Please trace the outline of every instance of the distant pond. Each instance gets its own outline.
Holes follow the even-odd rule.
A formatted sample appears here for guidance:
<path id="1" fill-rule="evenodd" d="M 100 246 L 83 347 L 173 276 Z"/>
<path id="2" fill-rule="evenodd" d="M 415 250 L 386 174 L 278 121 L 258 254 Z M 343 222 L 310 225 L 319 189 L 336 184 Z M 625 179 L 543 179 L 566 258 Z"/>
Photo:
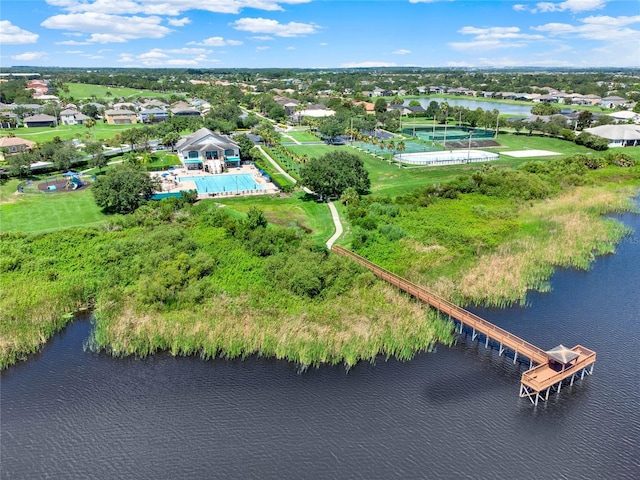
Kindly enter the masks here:
<path id="1" fill-rule="evenodd" d="M 481 107 L 484 110 L 491 110 L 495 109 L 499 110 L 501 114 L 509 114 L 525 116 L 529 116 L 531 113 L 531 106 L 523 105 L 516 105 L 499 102 L 490 102 L 479 100 L 457 99 L 448 99 L 436 97 L 430 97 L 426 98 L 421 98 L 405 100 L 404 105 L 408 105 L 411 100 L 418 100 L 423 108 L 427 109 L 431 101 L 437 101 L 439 104 L 445 101 L 451 106 L 458 106 L 467 108 L 474 110 Z"/>

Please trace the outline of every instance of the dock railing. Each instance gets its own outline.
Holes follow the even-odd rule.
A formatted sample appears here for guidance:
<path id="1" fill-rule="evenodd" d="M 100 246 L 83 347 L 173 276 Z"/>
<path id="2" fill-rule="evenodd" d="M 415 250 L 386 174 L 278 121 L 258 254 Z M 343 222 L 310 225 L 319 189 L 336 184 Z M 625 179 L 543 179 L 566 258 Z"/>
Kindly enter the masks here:
<path id="1" fill-rule="evenodd" d="M 333 246 L 331 251 L 350 258 L 369 269 L 380 278 L 421 300 L 458 321 L 511 349 L 518 354 L 525 356 L 533 362 L 540 364 L 546 364 L 549 358 L 544 350 L 460 307 L 413 283 L 381 267 L 353 252 L 338 246 Z"/>

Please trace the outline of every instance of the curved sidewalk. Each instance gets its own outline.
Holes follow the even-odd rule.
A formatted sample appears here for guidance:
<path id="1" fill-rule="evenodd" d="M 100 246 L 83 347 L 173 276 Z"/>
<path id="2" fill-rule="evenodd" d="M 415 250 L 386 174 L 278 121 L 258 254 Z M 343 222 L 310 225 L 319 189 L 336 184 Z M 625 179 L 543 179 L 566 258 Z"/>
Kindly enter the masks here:
<path id="1" fill-rule="evenodd" d="M 333 245 L 342 234 L 343 230 L 338 212 L 333 202 L 326 202 L 330 210 L 335 228 L 336 231 L 326 243 L 327 248 L 331 249 Z M 288 174 L 261 146 L 257 146 L 258 149 L 263 156 L 282 174 L 295 184 L 297 180 Z M 315 193 L 305 187 L 302 189 L 309 194 L 313 194 Z"/>

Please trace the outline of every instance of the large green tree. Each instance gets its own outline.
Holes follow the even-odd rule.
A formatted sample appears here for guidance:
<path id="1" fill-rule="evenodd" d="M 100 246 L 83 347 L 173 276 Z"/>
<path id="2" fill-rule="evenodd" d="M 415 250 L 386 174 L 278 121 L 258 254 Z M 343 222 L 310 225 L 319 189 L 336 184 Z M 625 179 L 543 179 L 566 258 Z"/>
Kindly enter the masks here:
<path id="1" fill-rule="evenodd" d="M 130 213 L 147 202 L 159 186 L 157 180 L 153 180 L 144 169 L 139 166 L 123 163 L 108 170 L 104 176 L 98 178 L 94 183 L 92 189 L 97 205 L 110 212 L 123 213 Z"/>
<path id="2" fill-rule="evenodd" d="M 339 197 L 347 188 L 352 187 L 360 194 L 366 193 L 370 187 L 370 180 L 361 158 L 354 154 L 344 151 L 334 151 L 319 157 L 310 159 L 300 170 L 300 175 L 302 184 L 312 190 L 322 198 Z"/>

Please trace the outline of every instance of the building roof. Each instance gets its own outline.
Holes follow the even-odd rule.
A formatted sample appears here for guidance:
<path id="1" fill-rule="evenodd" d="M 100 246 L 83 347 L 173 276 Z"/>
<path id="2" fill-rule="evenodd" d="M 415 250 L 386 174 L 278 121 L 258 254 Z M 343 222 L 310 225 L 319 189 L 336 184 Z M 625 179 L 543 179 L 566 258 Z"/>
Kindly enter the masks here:
<path id="1" fill-rule="evenodd" d="M 559 363 L 564 364 L 569 363 L 579 357 L 579 353 L 575 352 L 561 344 L 552 349 L 545 352 L 553 360 Z"/>
<path id="2" fill-rule="evenodd" d="M 608 116 L 615 118 L 619 120 L 632 120 L 638 117 L 640 117 L 640 114 L 634 112 L 630 110 L 626 110 L 624 111 L 620 111 L 609 113 Z"/>
<path id="3" fill-rule="evenodd" d="M 17 137 L 0 137 L 0 148 L 25 145 L 29 148 L 31 148 L 37 144 L 35 142 Z"/>
<path id="4" fill-rule="evenodd" d="M 604 125 L 585 129 L 586 132 L 611 140 L 640 140 L 640 126 L 636 125 L 620 124 L 614 124 L 612 125 Z"/>
<path id="5" fill-rule="evenodd" d="M 38 114 L 36 115 L 30 116 L 23 119 L 23 122 L 55 122 L 56 118 L 50 115 L 42 114 Z"/>
<path id="6" fill-rule="evenodd" d="M 138 113 L 141 115 L 168 115 L 167 111 L 161 108 L 151 108 L 142 110 Z"/>
<path id="7" fill-rule="evenodd" d="M 176 145 L 176 149 L 183 150 L 190 148 L 196 150 L 200 150 L 203 145 L 213 144 L 219 148 L 224 148 L 239 149 L 239 145 L 226 136 L 214 132 L 208 129 L 203 127 L 192 134 L 181 139 Z"/>
<path id="8" fill-rule="evenodd" d="M 123 115 L 132 116 L 130 115 L 135 115 L 135 113 L 129 110 L 123 109 L 108 109 L 110 110 L 105 110 L 104 114 L 107 115 L 114 116 Z"/>

